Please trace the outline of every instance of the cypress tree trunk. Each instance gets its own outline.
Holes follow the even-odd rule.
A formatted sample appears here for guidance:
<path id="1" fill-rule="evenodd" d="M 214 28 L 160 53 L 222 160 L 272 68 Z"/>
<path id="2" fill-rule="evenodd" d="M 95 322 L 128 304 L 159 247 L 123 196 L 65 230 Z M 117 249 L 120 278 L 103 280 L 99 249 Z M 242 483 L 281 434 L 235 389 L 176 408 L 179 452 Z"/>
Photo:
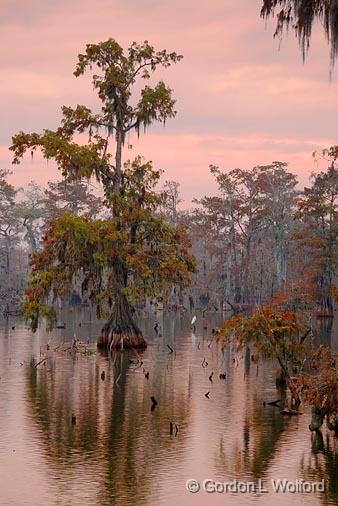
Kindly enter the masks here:
<path id="1" fill-rule="evenodd" d="M 115 284 L 114 295 L 114 305 L 112 313 L 102 330 L 97 342 L 98 348 L 105 348 L 109 350 L 115 349 L 122 350 L 126 348 L 146 348 L 147 344 L 141 332 L 133 318 L 131 307 L 126 296 L 123 292 L 123 288 L 127 288 L 127 273 L 122 260 L 117 257 L 113 270 L 113 276 Z M 119 115 L 117 120 L 116 131 L 116 145 L 114 183 L 113 192 L 117 195 L 121 197 L 122 158 L 122 148 L 124 140 L 123 121 Z M 114 205 L 113 210 L 113 215 L 117 220 L 119 217 L 119 211 Z"/>
<path id="2" fill-rule="evenodd" d="M 101 348 L 113 349 L 138 348 L 146 348 L 147 344 L 140 329 L 134 321 L 130 305 L 125 295 L 121 291 L 116 294 L 113 311 L 110 317 L 104 326 L 98 339 L 97 346 Z"/>

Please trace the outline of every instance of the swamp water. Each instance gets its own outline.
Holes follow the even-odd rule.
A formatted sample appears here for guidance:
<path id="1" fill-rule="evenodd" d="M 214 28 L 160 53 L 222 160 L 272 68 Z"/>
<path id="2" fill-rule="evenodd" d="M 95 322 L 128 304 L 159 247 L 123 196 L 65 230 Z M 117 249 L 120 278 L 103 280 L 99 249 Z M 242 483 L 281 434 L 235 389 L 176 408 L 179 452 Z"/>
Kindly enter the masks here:
<path id="1" fill-rule="evenodd" d="M 275 400 L 278 396 L 274 384 L 274 368 L 269 364 L 257 367 L 251 360 L 249 351 L 235 363 L 229 350 L 223 353 L 210 341 L 211 329 L 221 324 L 217 318 L 203 320 L 199 313 L 195 333 L 191 332 L 189 315 L 157 314 L 140 321 L 140 325 L 149 343 L 148 349 L 138 356 L 135 352 L 116 353 L 109 358 L 99 353 L 80 355 L 54 349 L 64 341 L 71 342 L 74 332 L 93 349 L 100 326 L 90 322 L 88 313 L 81 311 L 66 320 L 66 328 L 48 334 L 41 330 L 32 335 L 19 320 L 0 321 L 0 506 L 175 505 L 310 505 L 338 505 L 338 442 L 323 429 L 323 438 L 314 438 L 308 429 L 310 417 L 308 408 L 302 406 L 302 416 L 289 418 L 281 416 L 277 408 L 263 405 L 263 401 Z M 273 493 L 272 479 L 304 480 L 315 482 L 325 481 L 325 492 L 297 493 Z M 206 478 L 216 482 L 238 482 L 237 491 L 221 492 L 223 486 L 217 485 L 219 492 L 209 493 L 203 490 L 203 482 Z M 241 491 L 244 483 L 259 483 L 260 478 L 268 491 Z M 187 479 L 197 480 L 202 488 L 197 494 L 186 490 Z M 153 329 L 156 320 L 160 322 L 162 337 L 156 336 Z M 324 340 L 336 346 L 338 337 L 325 335 Z M 40 352 L 48 357 L 46 363 L 35 367 L 35 363 L 40 360 Z M 152 395 L 158 403 L 152 412 Z M 226 373 L 226 380 L 219 378 L 219 373 Z"/>

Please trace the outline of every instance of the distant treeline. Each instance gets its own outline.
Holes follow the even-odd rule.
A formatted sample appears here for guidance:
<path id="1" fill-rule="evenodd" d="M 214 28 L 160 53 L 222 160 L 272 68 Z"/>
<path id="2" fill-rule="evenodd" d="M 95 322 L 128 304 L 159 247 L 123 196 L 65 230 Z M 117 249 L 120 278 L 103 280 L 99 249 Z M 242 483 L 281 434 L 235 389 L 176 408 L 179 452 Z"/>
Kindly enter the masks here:
<path id="1" fill-rule="evenodd" d="M 335 164 L 335 150 L 330 150 L 328 154 L 328 170 L 312 176 L 311 186 L 299 192 L 297 176 L 289 172 L 285 163 L 275 162 L 267 166 L 256 166 L 250 170 L 237 169 L 225 172 L 214 166 L 209 167 L 219 186 L 219 194 L 194 201 L 194 207 L 187 211 L 180 210 L 179 184 L 168 180 L 162 189 L 162 204 L 155 212 L 164 215 L 166 220 L 187 230 L 197 262 L 197 271 L 193 277 L 192 285 L 187 292 L 193 305 L 237 308 L 250 307 L 278 299 L 293 309 L 316 309 L 324 314 L 332 314 L 334 301 L 337 296 L 338 170 Z M 109 217 L 109 209 L 105 207 L 104 198 L 97 195 L 87 180 L 50 182 L 45 189 L 32 182 L 24 189 L 14 187 L 8 181 L 8 172 L 0 171 L 0 302 L 2 310 L 15 309 L 22 299 L 29 273 L 28 256 L 39 249 L 44 231 L 51 221 L 66 211 L 92 220 Z M 172 293 L 183 296 L 177 289 Z"/>

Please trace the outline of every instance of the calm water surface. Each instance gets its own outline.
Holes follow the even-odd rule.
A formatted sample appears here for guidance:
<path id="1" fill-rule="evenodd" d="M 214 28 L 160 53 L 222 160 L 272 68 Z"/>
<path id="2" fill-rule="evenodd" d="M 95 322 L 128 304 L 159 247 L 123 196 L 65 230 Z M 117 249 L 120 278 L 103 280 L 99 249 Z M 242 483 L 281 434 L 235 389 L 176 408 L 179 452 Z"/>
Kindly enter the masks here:
<path id="1" fill-rule="evenodd" d="M 114 355 L 110 358 L 100 354 L 85 356 L 53 349 L 64 341 L 71 341 L 74 334 L 94 347 L 99 325 L 90 323 L 89 312 L 83 311 L 66 320 L 66 329 L 46 334 L 42 329 L 33 335 L 18 321 L 0 322 L 0 467 L 1 476 L 0 506 L 175 505 L 235 504 L 244 505 L 338 505 L 338 443 L 323 430 L 323 438 L 313 439 L 308 429 L 309 413 L 305 407 L 301 416 L 290 418 L 282 417 L 276 408 L 263 406 L 263 401 L 278 398 L 274 385 L 274 368 L 270 365 L 258 367 L 251 362 L 249 351 L 235 363 L 230 352 L 221 353 L 210 341 L 211 329 L 220 323 L 217 318 L 204 320 L 199 316 L 195 335 L 190 330 L 190 316 L 169 314 L 152 316 L 142 321 L 141 325 L 149 343 L 148 349 L 138 357 L 135 352 Z M 189 493 L 184 485 L 190 477 L 201 482 L 208 478 L 222 482 L 236 479 L 242 481 L 264 480 L 270 493 L 227 494 Z M 279 478 L 317 480 L 326 479 L 326 493 L 304 494 L 276 494 L 272 492 L 270 480 Z M 156 319 L 160 322 L 163 337 L 155 336 L 153 328 Z M 34 366 L 41 354 L 48 357 L 45 365 Z M 177 426 L 178 433 L 170 435 L 170 421 Z M 158 401 L 157 407 L 151 412 L 151 395 Z M 226 380 L 218 379 L 221 372 L 227 372 Z M 331 345 L 337 344 L 337 337 L 332 337 Z M 149 372 L 149 380 L 145 378 L 143 369 Z M 171 355 L 167 344 L 176 350 Z M 72 423 L 72 414 L 76 415 L 76 424 Z M 213 371 L 212 382 L 208 379 Z"/>

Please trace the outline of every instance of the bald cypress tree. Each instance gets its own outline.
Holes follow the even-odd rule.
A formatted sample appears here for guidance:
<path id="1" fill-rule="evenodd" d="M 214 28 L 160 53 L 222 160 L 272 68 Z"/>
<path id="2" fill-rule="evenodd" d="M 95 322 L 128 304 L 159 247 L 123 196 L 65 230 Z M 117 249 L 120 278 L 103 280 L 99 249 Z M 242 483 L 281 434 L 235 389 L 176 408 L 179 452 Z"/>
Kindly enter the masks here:
<path id="1" fill-rule="evenodd" d="M 26 302 L 26 314 L 35 329 L 40 316 L 47 316 L 51 325 L 55 319 L 55 312 L 50 301 L 70 290 L 75 276 L 82 280 L 82 289 L 96 305 L 99 318 L 109 310 L 110 315 L 98 339 L 98 346 L 111 348 L 144 347 L 146 343 L 133 317 L 131 302 L 141 296 L 153 295 L 173 284 L 185 285 L 195 263 L 188 253 L 189 244 L 183 231 L 164 222 L 156 210 L 162 199 L 154 190 L 161 173 L 139 158 L 123 165 L 122 155 L 127 133 L 134 130 L 139 134 L 155 122 L 163 123 L 176 115 L 171 89 L 162 81 L 153 86 L 141 84 L 148 80 L 158 67 L 167 68 L 183 58 L 174 52 L 156 51 L 146 40 L 142 45 L 134 43 L 125 51 L 113 38 L 98 44 L 88 44 L 84 53 L 79 55 L 74 75 L 78 78 L 88 70 L 92 73 L 92 83 L 101 104 L 98 114 L 83 105 L 62 108 L 61 125 L 55 131 L 45 130 L 40 134 L 19 132 L 13 139 L 14 163 L 19 163 L 25 153 L 40 150 L 45 158 L 55 161 L 67 183 L 95 177 L 104 189 L 105 204 L 110 212 L 110 218 L 103 220 L 95 220 L 67 212 L 52 222 L 44 238 L 43 249 L 32 256 L 32 279 Z"/>

